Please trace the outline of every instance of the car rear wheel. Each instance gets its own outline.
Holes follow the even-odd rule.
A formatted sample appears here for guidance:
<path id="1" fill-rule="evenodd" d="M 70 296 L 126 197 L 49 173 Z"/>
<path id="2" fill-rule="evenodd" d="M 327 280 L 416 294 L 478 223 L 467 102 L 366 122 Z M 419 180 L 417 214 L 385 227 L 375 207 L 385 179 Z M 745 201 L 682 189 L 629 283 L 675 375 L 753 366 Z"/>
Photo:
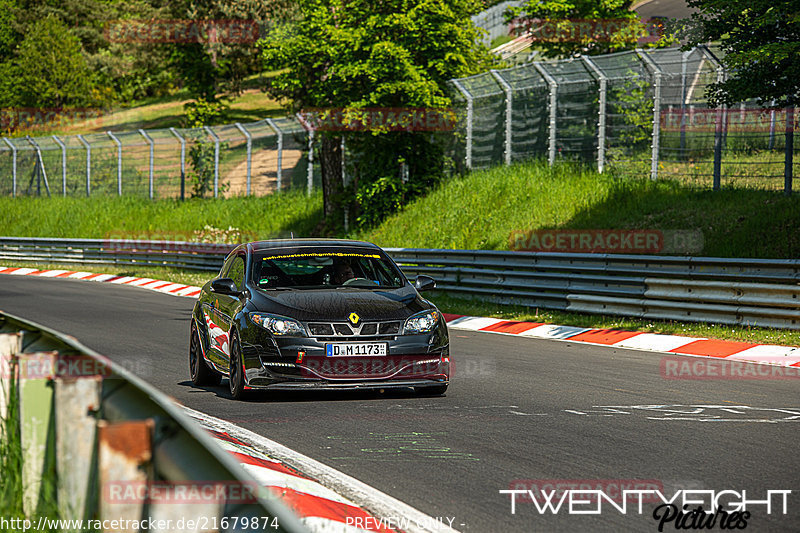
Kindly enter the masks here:
<path id="1" fill-rule="evenodd" d="M 231 335 L 230 346 L 230 358 L 229 381 L 229 386 L 232 397 L 237 400 L 241 400 L 245 398 L 245 387 L 241 351 L 241 347 L 237 335 L 234 331 Z"/>
<path id="2" fill-rule="evenodd" d="M 221 380 L 221 376 L 209 368 L 203 358 L 199 335 L 195 325 L 193 324 L 191 330 L 191 334 L 189 354 L 189 364 L 192 383 L 197 386 L 210 385 L 214 386 L 220 384 Z"/>
<path id="3" fill-rule="evenodd" d="M 423 387 L 415 387 L 415 391 L 418 395 L 425 396 L 438 396 L 443 394 L 447 391 L 448 385 L 443 385 Z"/>

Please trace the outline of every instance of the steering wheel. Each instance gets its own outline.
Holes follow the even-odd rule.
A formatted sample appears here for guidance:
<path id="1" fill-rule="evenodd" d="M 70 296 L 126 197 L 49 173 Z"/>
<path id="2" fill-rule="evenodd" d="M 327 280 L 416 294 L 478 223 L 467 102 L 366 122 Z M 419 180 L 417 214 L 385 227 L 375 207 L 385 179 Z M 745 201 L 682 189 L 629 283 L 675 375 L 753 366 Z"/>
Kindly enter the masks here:
<path id="1" fill-rule="evenodd" d="M 365 281 L 371 283 L 368 279 L 361 277 L 354 277 L 356 278 L 351 278 L 347 280 L 342 283 L 342 286 L 345 286 L 353 284 L 357 282 Z"/>

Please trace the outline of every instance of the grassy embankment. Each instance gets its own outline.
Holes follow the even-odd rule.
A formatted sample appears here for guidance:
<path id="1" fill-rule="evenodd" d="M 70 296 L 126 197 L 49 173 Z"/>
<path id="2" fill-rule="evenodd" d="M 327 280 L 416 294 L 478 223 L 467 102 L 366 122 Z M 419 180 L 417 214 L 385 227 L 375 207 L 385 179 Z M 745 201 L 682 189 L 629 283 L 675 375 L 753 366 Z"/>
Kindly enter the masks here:
<path id="1" fill-rule="evenodd" d="M 776 192 L 729 188 L 718 192 L 691 189 L 670 181 L 618 180 L 570 164 L 550 169 L 538 162 L 472 173 L 468 176 L 452 178 L 373 229 L 354 231 L 348 236 L 372 241 L 382 246 L 508 250 L 510 233 L 515 230 L 563 228 L 580 229 L 652 229 L 701 230 L 705 244 L 701 255 L 727 257 L 791 258 L 800 256 L 800 200 Z M 321 196 L 317 194 L 308 199 L 300 191 L 262 198 L 234 198 L 226 200 L 155 201 L 131 198 L 0 198 L 0 235 L 100 238 L 126 232 L 135 238 L 144 233 L 189 234 L 209 224 L 219 228 L 235 227 L 255 237 L 308 236 L 321 216 Z M 447 312 L 598 327 L 612 327 L 710 337 L 800 345 L 800 332 L 594 316 L 510 307 L 438 296 L 434 298 Z M 198 284 L 208 275 L 162 269 L 125 269 L 115 273 L 133 274 Z M 107 265 L 98 271 L 109 271 Z"/>

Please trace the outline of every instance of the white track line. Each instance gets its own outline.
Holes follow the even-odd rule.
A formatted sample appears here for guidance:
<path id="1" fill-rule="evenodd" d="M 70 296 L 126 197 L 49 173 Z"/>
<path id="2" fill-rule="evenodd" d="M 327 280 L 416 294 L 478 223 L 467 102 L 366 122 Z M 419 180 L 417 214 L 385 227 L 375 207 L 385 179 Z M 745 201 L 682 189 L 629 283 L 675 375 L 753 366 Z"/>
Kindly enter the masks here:
<path id="1" fill-rule="evenodd" d="M 184 406 L 190 416 L 201 419 L 209 426 L 224 432 L 238 439 L 249 443 L 257 450 L 292 467 L 316 480 L 325 487 L 354 502 L 378 518 L 402 517 L 408 520 L 408 526 L 403 530 L 407 533 L 459 533 L 448 526 L 439 523 L 431 517 L 405 503 L 390 496 L 350 476 L 258 434 L 230 423 Z M 435 528 L 424 527 L 436 524 Z"/>

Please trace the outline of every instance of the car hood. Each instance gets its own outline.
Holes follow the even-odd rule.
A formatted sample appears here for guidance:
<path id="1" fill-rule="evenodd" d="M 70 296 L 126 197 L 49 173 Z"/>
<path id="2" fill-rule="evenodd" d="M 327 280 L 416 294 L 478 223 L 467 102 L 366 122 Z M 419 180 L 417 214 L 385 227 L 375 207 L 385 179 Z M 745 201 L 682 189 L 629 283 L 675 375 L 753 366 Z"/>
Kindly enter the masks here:
<path id="1" fill-rule="evenodd" d="M 251 305 L 254 310 L 278 314 L 304 321 L 346 321 L 348 316 L 355 311 L 363 321 L 392 320 L 404 319 L 418 312 L 432 308 L 428 302 L 420 297 L 413 287 L 408 285 L 402 288 L 381 290 L 357 288 L 345 288 L 312 290 L 252 291 Z"/>

